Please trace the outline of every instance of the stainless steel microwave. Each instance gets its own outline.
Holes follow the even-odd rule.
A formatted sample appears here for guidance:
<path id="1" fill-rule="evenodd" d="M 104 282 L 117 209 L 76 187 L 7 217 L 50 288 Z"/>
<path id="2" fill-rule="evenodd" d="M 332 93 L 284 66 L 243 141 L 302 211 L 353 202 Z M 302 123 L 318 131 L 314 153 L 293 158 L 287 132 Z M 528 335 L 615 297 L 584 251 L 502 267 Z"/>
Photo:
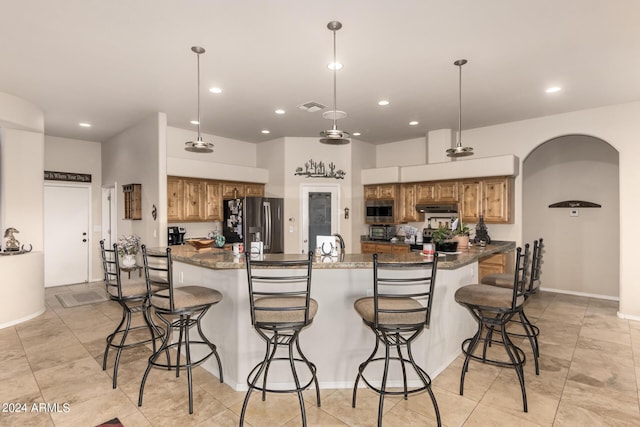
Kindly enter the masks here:
<path id="1" fill-rule="evenodd" d="M 394 200 L 367 200 L 365 204 L 365 223 L 370 224 L 394 224 Z"/>

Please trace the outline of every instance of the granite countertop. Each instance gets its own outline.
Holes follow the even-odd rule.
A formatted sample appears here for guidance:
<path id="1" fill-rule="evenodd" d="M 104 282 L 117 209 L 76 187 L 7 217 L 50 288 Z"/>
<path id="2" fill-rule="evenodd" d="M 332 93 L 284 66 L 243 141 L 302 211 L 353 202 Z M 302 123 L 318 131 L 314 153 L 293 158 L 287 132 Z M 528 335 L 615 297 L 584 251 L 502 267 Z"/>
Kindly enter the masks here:
<path id="1" fill-rule="evenodd" d="M 235 255 L 230 251 L 217 248 L 209 248 L 197 250 L 190 245 L 181 245 L 177 246 L 171 246 L 172 260 L 213 269 L 245 269 L 244 256 Z M 464 249 L 455 254 L 439 254 L 438 269 L 452 270 L 474 262 L 478 260 L 496 253 L 514 251 L 516 242 L 510 241 L 496 241 L 485 247 L 474 246 L 468 249 Z M 313 268 L 328 269 L 361 269 L 372 268 L 372 254 L 344 254 L 339 257 L 314 257 Z M 414 262 L 423 261 L 424 257 L 418 252 L 397 254 L 379 254 L 379 260 L 387 262 Z M 266 254 L 254 256 L 256 260 L 262 259 L 267 260 L 292 260 L 299 259 L 305 255 L 299 254 Z M 155 252 L 164 251 L 166 248 L 154 248 L 148 250 Z"/>

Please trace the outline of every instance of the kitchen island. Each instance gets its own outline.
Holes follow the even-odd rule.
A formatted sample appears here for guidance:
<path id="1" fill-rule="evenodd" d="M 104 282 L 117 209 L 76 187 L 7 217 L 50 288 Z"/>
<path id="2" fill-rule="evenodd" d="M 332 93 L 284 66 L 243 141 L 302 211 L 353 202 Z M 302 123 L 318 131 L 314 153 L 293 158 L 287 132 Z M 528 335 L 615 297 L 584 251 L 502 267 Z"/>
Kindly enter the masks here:
<path id="1" fill-rule="evenodd" d="M 307 357 L 316 364 L 321 388 L 351 388 L 359 365 L 366 359 L 373 348 L 375 337 L 353 309 L 354 300 L 372 294 L 373 279 L 372 268 L 372 256 L 367 254 L 345 254 L 339 257 L 314 257 L 312 279 L 312 297 L 318 301 L 319 308 L 313 323 L 300 334 L 300 343 Z M 213 248 L 197 250 L 190 246 L 172 246 L 175 285 L 199 284 L 217 289 L 223 294 L 223 300 L 208 312 L 202 322 L 204 332 L 218 347 L 223 366 L 225 382 L 236 390 L 247 390 L 246 378 L 250 370 L 264 355 L 264 343 L 251 326 L 250 319 L 247 281 L 244 258 L 223 250 Z M 516 245 L 512 242 L 497 242 L 484 248 L 476 247 L 453 254 L 440 255 L 439 260 L 430 327 L 416 341 L 413 351 L 417 363 L 434 377 L 446 368 L 460 353 L 460 346 L 463 340 L 473 335 L 476 327 L 471 315 L 454 301 L 454 293 L 459 287 L 478 281 L 478 259 L 497 253 L 513 251 Z M 419 252 L 403 254 L 381 254 L 379 260 L 403 262 L 424 260 Z M 277 260 L 296 259 L 305 256 L 298 254 L 266 254 L 258 257 Z M 401 370 L 391 369 L 389 384 L 395 386 L 401 384 Z M 276 381 L 286 384 L 293 380 L 275 369 L 271 374 Z M 216 363 L 209 359 L 203 367 L 218 376 Z M 197 349 L 193 349 L 194 357 L 198 356 Z"/>

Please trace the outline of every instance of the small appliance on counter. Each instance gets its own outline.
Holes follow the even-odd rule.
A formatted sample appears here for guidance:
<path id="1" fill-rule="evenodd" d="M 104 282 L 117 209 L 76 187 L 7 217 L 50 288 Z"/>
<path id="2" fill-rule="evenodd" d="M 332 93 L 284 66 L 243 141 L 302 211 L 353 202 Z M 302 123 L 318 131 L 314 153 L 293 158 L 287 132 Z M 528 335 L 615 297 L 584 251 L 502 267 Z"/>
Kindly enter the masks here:
<path id="1" fill-rule="evenodd" d="M 388 241 L 396 235 L 396 230 L 395 226 L 389 225 L 370 225 L 369 232 L 369 240 L 379 240 Z"/>
<path id="2" fill-rule="evenodd" d="M 186 229 L 183 227 L 172 226 L 168 228 L 168 245 L 181 245 L 185 244 L 184 237 L 186 233 Z"/>

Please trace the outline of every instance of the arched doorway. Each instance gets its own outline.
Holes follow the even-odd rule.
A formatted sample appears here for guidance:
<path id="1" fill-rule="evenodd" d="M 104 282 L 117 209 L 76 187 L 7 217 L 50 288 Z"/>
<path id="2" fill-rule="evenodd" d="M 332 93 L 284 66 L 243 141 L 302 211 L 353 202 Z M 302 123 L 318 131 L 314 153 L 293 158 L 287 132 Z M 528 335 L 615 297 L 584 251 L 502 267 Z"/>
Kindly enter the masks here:
<path id="1" fill-rule="evenodd" d="M 561 292 L 614 299 L 619 299 L 620 225 L 619 198 L 619 155 L 617 150 L 601 139 L 584 135 L 567 135 L 550 140 L 537 147 L 523 162 L 523 240 L 529 242 L 540 237 L 544 237 L 546 250 L 544 258 L 542 288 Z M 550 204 L 567 200 L 582 200 L 600 204 L 602 208 L 548 208 Z"/>

